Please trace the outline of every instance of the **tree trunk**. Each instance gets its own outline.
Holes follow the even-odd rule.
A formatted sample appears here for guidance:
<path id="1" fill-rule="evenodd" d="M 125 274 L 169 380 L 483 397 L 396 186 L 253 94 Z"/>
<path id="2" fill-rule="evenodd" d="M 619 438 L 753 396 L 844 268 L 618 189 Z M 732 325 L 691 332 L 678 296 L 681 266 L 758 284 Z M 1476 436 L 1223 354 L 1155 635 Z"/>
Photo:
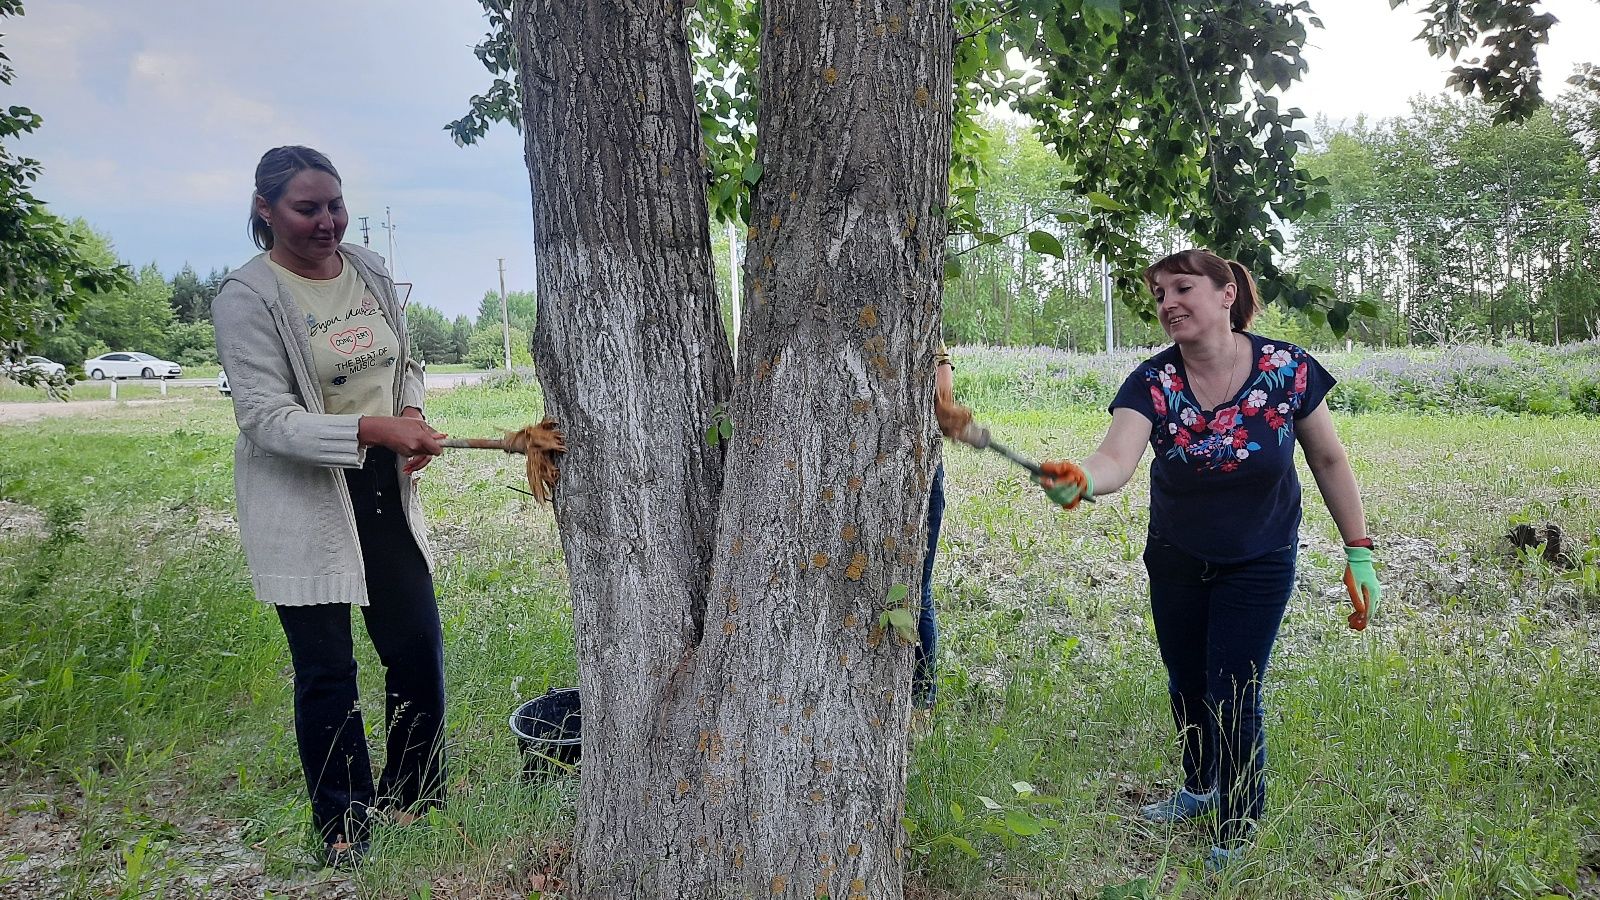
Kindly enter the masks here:
<path id="1" fill-rule="evenodd" d="M 895 584 L 905 585 L 910 607 L 920 588 L 927 494 L 939 445 L 932 417 L 933 347 L 938 337 L 951 129 L 951 12 L 947 1 L 885 4 L 765 0 L 763 22 L 758 158 L 762 174 L 754 192 L 746 273 L 747 338 L 741 347 L 715 576 L 701 653 L 700 698 L 715 712 L 705 733 L 707 778 L 689 789 L 706 804 L 711 880 L 729 884 L 739 896 L 897 897 L 901 894 L 904 797 L 911 647 L 877 624 Z"/>
<path id="2" fill-rule="evenodd" d="M 717 312 L 698 133 L 679 3 L 533 1 L 517 6 L 516 31 L 541 290 L 536 345 L 548 407 L 568 433 L 556 506 L 572 588 L 586 727 L 572 888 L 582 897 L 900 897 L 911 646 L 878 626 L 896 584 L 919 596 L 927 489 L 939 447 L 932 419 L 932 348 L 938 333 L 951 122 L 951 16 L 949 1 L 844 4 L 770 0 L 763 4 L 759 163 L 745 263 L 745 322 L 729 410 L 735 434 L 713 450 L 703 437 L 732 374 Z"/>
<path id="3" fill-rule="evenodd" d="M 580 891 L 599 897 L 664 856 L 672 810 L 644 805 L 683 764 L 682 745 L 693 719 L 669 701 L 699 637 L 723 471 L 722 452 L 704 439 L 716 403 L 728 396 L 733 366 L 718 312 L 698 125 L 680 6 L 635 0 L 588 3 L 538 0 L 517 5 L 513 27 L 519 59 L 526 155 L 533 194 L 539 311 L 534 340 L 547 407 L 567 435 L 555 508 L 570 578 L 584 720 L 584 745 L 574 878 Z"/>

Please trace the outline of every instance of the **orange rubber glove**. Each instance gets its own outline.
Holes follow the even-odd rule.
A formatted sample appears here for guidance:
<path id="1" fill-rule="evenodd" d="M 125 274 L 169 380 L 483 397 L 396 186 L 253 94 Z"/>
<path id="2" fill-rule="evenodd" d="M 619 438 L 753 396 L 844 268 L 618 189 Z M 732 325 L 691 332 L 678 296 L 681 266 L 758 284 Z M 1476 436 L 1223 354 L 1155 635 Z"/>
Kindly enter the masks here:
<path id="1" fill-rule="evenodd" d="M 1372 617 L 1375 617 L 1382 591 L 1373 564 L 1373 557 L 1371 548 L 1346 546 L 1347 564 L 1343 579 L 1355 611 L 1348 617 L 1349 627 L 1354 630 L 1364 630 Z"/>
<path id="2" fill-rule="evenodd" d="M 1093 484 L 1090 474 L 1077 464 L 1067 460 L 1048 460 L 1039 464 L 1043 474 L 1034 479 L 1052 500 L 1067 510 L 1074 509 L 1082 500 L 1093 498 Z"/>

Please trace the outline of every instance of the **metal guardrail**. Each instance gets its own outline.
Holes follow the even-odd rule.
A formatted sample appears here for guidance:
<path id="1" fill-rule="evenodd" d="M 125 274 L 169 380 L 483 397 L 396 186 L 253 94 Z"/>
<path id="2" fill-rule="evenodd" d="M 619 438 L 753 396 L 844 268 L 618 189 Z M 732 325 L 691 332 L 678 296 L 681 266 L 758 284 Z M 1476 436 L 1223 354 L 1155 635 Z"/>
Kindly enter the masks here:
<path id="1" fill-rule="evenodd" d="M 171 388 L 217 390 L 216 377 L 206 378 L 150 379 L 130 377 L 96 380 L 84 378 L 78 379 L 75 386 L 89 386 L 108 385 L 110 393 L 109 399 L 114 400 L 118 399 L 119 386 L 156 387 L 162 396 L 166 396 Z M 481 381 L 489 373 L 483 372 L 428 374 L 424 381 L 428 388 L 449 388 Z"/>
<path id="2" fill-rule="evenodd" d="M 119 384 L 143 387 L 158 387 L 160 394 L 165 397 L 171 387 L 192 388 L 209 388 L 215 392 L 217 386 L 215 377 L 206 378 L 150 379 L 131 378 L 108 378 L 100 380 L 84 379 L 78 381 L 77 385 L 95 385 L 104 384 L 109 385 L 110 393 L 109 399 L 116 401 Z"/>

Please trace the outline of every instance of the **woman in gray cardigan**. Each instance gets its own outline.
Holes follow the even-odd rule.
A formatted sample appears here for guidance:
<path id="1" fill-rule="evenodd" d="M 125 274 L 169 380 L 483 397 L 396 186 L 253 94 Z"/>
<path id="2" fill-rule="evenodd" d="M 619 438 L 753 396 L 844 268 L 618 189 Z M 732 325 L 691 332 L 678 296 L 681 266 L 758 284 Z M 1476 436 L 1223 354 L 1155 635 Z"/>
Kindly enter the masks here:
<path id="1" fill-rule="evenodd" d="M 240 434 L 234 452 L 239 531 L 258 599 L 275 604 L 293 659 L 295 730 L 316 828 L 331 866 L 352 866 L 366 850 L 372 812 L 385 811 L 406 822 L 423 806 L 443 800 L 444 691 L 442 635 L 431 573 L 432 562 L 415 486 L 416 474 L 441 452 L 443 437 L 424 420 L 421 367 L 409 357 L 403 312 L 380 256 L 340 242 L 348 222 L 339 175 L 325 156 L 307 147 L 281 147 L 266 152 L 258 166 L 249 229 L 263 253 L 229 275 L 212 306 L 219 354 L 232 388 Z M 357 692 L 350 606 L 358 606 L 386 672 L 387 764 L 374 786 Z"/>

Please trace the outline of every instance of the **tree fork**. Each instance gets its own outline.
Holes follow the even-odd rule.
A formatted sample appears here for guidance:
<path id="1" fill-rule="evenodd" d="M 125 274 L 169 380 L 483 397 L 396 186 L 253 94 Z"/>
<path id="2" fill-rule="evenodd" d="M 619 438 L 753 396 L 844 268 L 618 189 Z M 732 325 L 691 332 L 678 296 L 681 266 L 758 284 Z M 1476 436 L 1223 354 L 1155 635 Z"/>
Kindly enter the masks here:
<path id="1" fill-rule="evenodd" d="M 541 289 L 536 345 L 548 403 L 569 441 L 556 505 L 572 586 L 587 727 L 573 884 L 580 897 L 901 896 L 910 647 L 877 624 L 894 584 L 919 589 L 927 489 L 939 448 L 931 413 L 933 343 L 937 340 L 950 146 L 952 17 L 948 3 L 764 3 L 759 159 L 745 272 L 746 336 L 730 407 L 735 434 L 714 450 L 702 438 L 717 402 L 727 399 L 731 367 L 716 311 L 688 56 L 677 4 L 539 2 L 519 8 L 516 32 Z"/>

